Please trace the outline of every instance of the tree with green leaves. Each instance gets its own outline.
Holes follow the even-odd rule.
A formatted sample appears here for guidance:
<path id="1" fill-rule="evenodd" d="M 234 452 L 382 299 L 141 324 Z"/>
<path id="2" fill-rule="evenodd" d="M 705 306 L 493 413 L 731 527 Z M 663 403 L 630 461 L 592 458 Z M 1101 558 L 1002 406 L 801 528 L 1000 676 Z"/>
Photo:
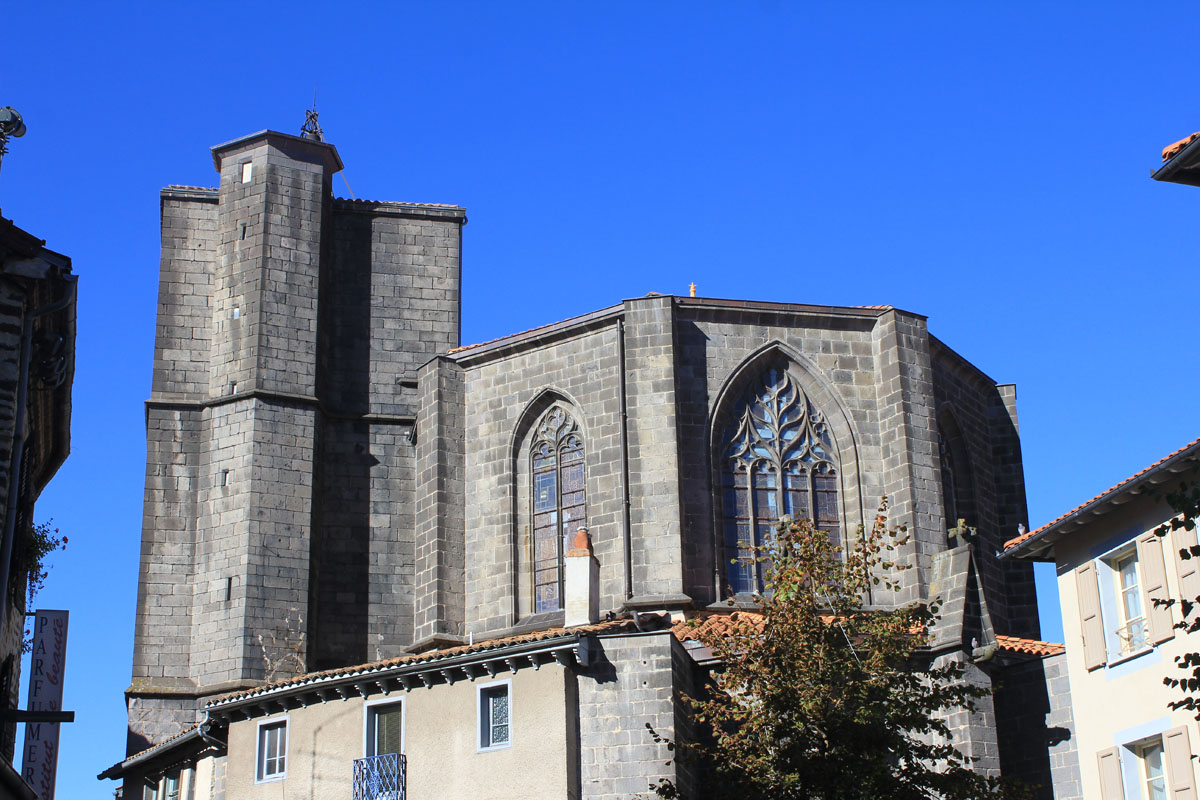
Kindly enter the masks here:
<path id="1" fill-rule="evenodd" d="M 1197 470 L 1193 469 L 1190 480 L 1184 479 L 1173 489 L 1157 496 L 1166 501 L 1175 513 L 1172 518 L 1158 527 L 1154 532 L 1160 537 L 1167 537 L 1173 530 L 1195 531 L 1200 517 L 1200 483 L 1196 479 Z M 1196 718 L 1200 720 L 1200 698 L 1197 694 L 1200 690 L 1200 653 L 1189 652 L 1175 658 L 1176 667 L 1184 672 L 1182 677 L 1165 676 L 1163 680 L 1164 684 L 1181 692 L 1181 698 L 1168 704 L 1172 710 L 1186 709 L 1196 712 Z M 1189 633 L 1200 631 L 1200 597 L 1180 599 L 1181 620 L 1174 626 Z M 1200 558 L 1200 546 L 1194 545 L 1180 551 L 1180 559 Z M 1173 605 L 1176 601 L 1155 599 L 1155 605 Z"/>
<path id="2" fill-rule="evenodd" d="M 1008 797 L 999 779 L 974 772 L 971 759 L 952 746 L 948 714 L 970 708 L 989 691 L 965 681 L 961 663 L 936 663 L 922 651 L 938 609 L 930 604 L 914 604 L 892 610 L 870 609 L 866 601 L 872 592 L 897 590 L 899 573 L 905 568 L 895 557 L 905 540 L 902 529 L 888 529 L 885 498 L 869 532 L 861 530 L 847 553 L 808 520 L 783 520 L 773 541 L 755 553 L 764 566 L 765 585 L 755 599 L 762 615 L 733 614 L 720 634 L 697 632 L 723 665 L 703 696 L 686 698 L 700 741 L 673 744 L 678 758 L 705 771 L 705 797 L 762 800 L 970 799 Z M 680 797 L 675 785 L 666 780 L 653 788 L 660 797 Z"/>

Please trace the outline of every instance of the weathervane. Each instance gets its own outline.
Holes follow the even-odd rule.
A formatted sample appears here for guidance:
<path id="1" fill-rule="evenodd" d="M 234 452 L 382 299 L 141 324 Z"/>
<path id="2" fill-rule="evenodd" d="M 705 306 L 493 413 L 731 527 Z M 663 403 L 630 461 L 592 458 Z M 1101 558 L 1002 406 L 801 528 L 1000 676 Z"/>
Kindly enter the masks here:
<path id="1" fill-rule="evenodd" d="M 316 101 L 317 88 L 314 84 L 314 93 L 312 109 L 305 112 L 306 116 L 305 122 L 301 129 L 301 137 L 318 142 L 324 142 L 323 133 L 318 120 L 318 115 Z"/>

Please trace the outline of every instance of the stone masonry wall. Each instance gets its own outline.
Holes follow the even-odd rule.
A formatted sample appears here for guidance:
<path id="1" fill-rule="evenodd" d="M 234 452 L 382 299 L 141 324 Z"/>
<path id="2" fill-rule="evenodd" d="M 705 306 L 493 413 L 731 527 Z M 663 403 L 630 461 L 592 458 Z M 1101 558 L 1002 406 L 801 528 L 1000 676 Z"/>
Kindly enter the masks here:
<path id="1" fill-rule="evenodd" d="M 587 800 L 626 800 L 639 794 L 649 794 L 648 789 L 662 778 L 676 779 L 675 755 L 663 744 L 654 742 L 645 725 L 650 725 L 660 736 L 673 740 L 676 734 L 676 688 L 673 684 L 673 648 L 678 646 L 668 631 L 656 634 L 601 638 L 595 663 L 580 671 L 578 682 L 580 741 L 580 771 L 581 797 Z"/>
<path id="2" fill-rule="evenodd" d="M 995 700 L 1002 773 L 1029 786 L 1038 800 L 1078 800 L 1082 797 L 1081 782 L 1065 653 L 1060 655 L 1020 662 L 1005 667 L 997 679 Z"/>
<path id="3" fill-rule="evenodd" d="M 515 625 L 519 608 L 529 609 L 530 603 L 517 597 L 518 571 L 528 571 L 528 509 L 528 433 L 551 403 L 557 401 L 571 409 L 583 433 L 586 464 L 586 515 L 595 553 L 601 565 L 601 611 L 620 609 L 625 599 L 625 566 L 621 507 L 619 363 L 618 334 L 614 320 L 535 347 L 463 360 L 465 416 L 466 607 L 469 611 L 466 630 L 477 635 Z"/>
<path id="4" fill-rule="evenodd" d="M 416 524 L 414 554 L 414 638 L 417 643 L 424 643 L 447 637 L 452 641 L 464 635 L 464 511 L 463 507 L 464 455 L 464 380 L 460 367 L 445 357 L 428 362 L 420 373 L 421 410 L 417 422 Z"/>
<path id="5" fill-rule="evenodd" d="M 968 483 L 973 495 L 974 517 L 966 523 L 978 529 L 977 565 L 997 633 L 1037 638 L 1038 624 L 1031 563 L 1024 561 L 1001 562 L 994 556 L 1006 540 L 1016 535 L 1016 524 L 1025 520 L 1025 501 L 1023 479 L 1020 473 L 1020 444 L 1014 425 L 996 384 L 939 342 L 935 347 L 933 360 L 934 390 L 939 425 L 956 425 L 965 445 L 965 454 L 969 461 L 969 476 L 955 476 L 960 483 Z M 947 527 L 954 525 L 956 520 L 946 520 Z"/>

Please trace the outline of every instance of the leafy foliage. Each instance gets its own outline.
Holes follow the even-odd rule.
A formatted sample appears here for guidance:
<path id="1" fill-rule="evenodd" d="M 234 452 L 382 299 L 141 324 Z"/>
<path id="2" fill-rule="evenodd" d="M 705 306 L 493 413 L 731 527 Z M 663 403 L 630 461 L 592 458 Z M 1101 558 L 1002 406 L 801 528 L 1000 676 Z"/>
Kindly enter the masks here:
<path id="1" fill-rule="evenodd" d="M 44 587 L 48 572 L 48 566 L 44 560 L 51 553 L 65 548 L 69 539 L 52 526 L 53 519 L 43 523 L 30 525 L 26 532 L 24 556 L 27 573 L 27 608 L 32 608 L 37 593 Z"/>
<path id="2" fill-rule="evenodd" d="M 1173 531 L 1181 530 L 1192 531 L 1196 529 L 1197 520 L 1200 516 L 1200 484 L 1185 479 L 1173 490 L 1157 496 L 1166 501 L 1175 513 L 1173 518 L 1159 526 L 1154 532 L 1160 537 L 1165 537 Z M 1175 658 L 1175 665 L 1185 673 L 1183 677 L 1164 677 L 1163 681 L 1166 686 L 1180 690 L 1181 699 L 1167 703 L 1172 710 L 1186 709 L 1196 712 L 1196 717 L 1200 720 L 1200 697 L 1196 696 L 1200 688 L 1200 653 L 1189 652 Z M 1180 601 L 1181 621 L 1175 624 L 1176 628 L 1192 634 L 1200 629 L 1200 597 L 1190 599 L 1184 598 Z M 1180 559 L 1187 560 L 1200 557 L 1200 546 L 1194 545 L 1180 550 Z M 1156 600 L 1155 605 L 1174 605 L 1174 600 Z"/>
<path id="3" fill-rule="evenodd" d="M 52 526 L 53 519 L 39 524 L 32 524 L 24 531 L 23 552 L 23 562 L 26 573 L 26 609 L 32 609 L 38 592 L 44 588 L 49 566 L 46 562 L 47 556 L 51 553 L 65 548 L 69 539 Z M 26 653 L 31 652 L 33 642 L 31 629 L 26 629 L 23 636 L 22 651 Z"/>
<path id="4" fill-rule="evenodd" d="M 730 616 L 730 628 L 722 634 L 697 633 L 725 666 L 706 696 L 688 699 L 693 721 L 704 734 L 698 743 L 676 743 L 677 758 L 705 765 L 713 772 L 704 796 L 745 800 L 864 800 L 868 798 L 965 800 L 1008 796 L 1000 781 L 971 770 L 971 760 L 951 745 L 947 714 L 970 709 L 989 691 L 964 680 L 963 666 L 957 662 L 934 664 L 921 652 L 938 609 L 920 603 L 889 611 L 868 609 L 863 603 L 873 589 L 895 590 L 902 566 L 894 553 L 905 541 L 903 530 L 887 528 L 885 497 L 869 533 L 861 532 L 847 555 L 808 520 L 781 522 L 774 542 L 756 552 L 766 575 L 764 591 L 754 598 L 761 608 L 761 624 L 748 615 Z M 677 786 L 667 781 L 651 787 L 660 797 L 679 797 Z"/>

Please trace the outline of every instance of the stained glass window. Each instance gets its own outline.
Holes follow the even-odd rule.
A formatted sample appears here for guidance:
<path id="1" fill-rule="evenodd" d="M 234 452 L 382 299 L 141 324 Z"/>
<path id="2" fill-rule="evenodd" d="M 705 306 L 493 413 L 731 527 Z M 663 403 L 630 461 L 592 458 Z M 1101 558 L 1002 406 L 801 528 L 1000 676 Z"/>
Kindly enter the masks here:
<path id="1" fill-rule="evenodd" d="M 762 565 L 755 562 L 753 548 L 769 543 L 781 514 L 809 518 L 837 544 L 841 528 L 838 499 L 838 478 L 832 441 L 824 420 L 786 370 L 774 368 L 767 371 L 740 400 L 725 433 L 721 455 L 721 495 L 728 584 L 735 594 L 751 593 L 762 588 Z"/>
<path id="2" fill-rule="evenodd" d="M 559 610 L 562 606 L 562 559 L 571 537 L 579 527 L 585 527 L 585 462 L 582 438 L 575 420 L 563 409 L 556 406 L 547 413 L 539 424 L 531 448 L 532 500 L 532 531 L 534 612 L 539 613 Z"/>

